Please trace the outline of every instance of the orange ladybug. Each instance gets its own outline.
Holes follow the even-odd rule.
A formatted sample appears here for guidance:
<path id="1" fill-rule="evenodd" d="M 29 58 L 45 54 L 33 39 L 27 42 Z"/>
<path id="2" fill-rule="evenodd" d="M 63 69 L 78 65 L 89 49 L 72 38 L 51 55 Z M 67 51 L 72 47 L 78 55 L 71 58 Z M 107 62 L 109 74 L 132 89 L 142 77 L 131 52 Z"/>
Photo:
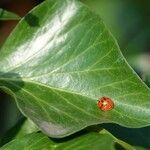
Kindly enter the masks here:
<path id="1" fill-rule="evenodd" d="M 99 108 L 103 111 L 113 110 L 112 109 L 114 108 L 114 104 L 112 100 L 110 98 L 106 97 L 103 97 L 99 99 L 97 104 Z"/>

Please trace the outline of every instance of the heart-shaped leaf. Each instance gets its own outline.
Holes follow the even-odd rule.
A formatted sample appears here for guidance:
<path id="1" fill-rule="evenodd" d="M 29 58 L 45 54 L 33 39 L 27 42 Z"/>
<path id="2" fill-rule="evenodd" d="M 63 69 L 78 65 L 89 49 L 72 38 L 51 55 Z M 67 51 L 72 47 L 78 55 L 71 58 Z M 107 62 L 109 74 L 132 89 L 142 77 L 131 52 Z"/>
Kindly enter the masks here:
<path id="1" fill-rule="evenodd" d="M 23 137 L 19 138 L 17 138 L 9 143 L 3 146 L 0 150 L 14 150 L 12 149 L 19 150 L 23 148 L 23 147 L 28 150 L 34 150 L 32 149 L 41 150 L 47 150 L 51 149 L 56 150 L 74 150 L 78 149 L 83 150 L 91 150 L 89 149 L 98 150 L 98 149 L 105 150 L 115 150 L 117 146 L 125 148 L 127 150 L 133 150 L 135 149 L 128 144 L 124 142 L 117 139 L 111 135 L 106 130 L 102 130 L 100 133 L 96 133 L 92 132 L 81 135 L 79 136 L 81 137 L 75 137 L 74 139 L 64 140 L 60 140 L 56 141 L 48 138 L 48 137 L 41 133 L 35 133 L 29 134 Z"/>
<path id="2" fill-rule="evenodd" d="M 28 117 L 38 125 L 43 132 L 52 137 L 64 137 L 80 130 L 90 125 L 107 122 L 111 122 L 130 127 L 140 127 L 150 125 L 150 92 L 148 88 L 139 78 L 126 62 L 121 53 L 115 40 L 103 23 L 101 19 L 81 3 L 74 0 L 47 0 L 40 5 L 23 18 L 2 48 L 0 52 L 0 86 L 4 86 L 15 94 L 15 98 L 18 106 L 24 115 Z M 114 104 L 114 108 L 109 111 L 102 111 L 98 108 L 97 103 L 98 99 L 104 96 L 111 98 Z"/>

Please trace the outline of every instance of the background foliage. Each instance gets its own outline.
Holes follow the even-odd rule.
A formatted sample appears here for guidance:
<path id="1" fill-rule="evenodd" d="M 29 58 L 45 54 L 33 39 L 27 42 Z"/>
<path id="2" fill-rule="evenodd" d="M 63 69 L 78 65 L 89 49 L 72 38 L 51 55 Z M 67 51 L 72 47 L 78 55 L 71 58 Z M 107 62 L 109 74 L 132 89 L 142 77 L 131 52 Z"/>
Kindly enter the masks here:
<path id="1" fill-rule="evenodd" d="M 111 1 L 100 1 L 96 0 L 90 1 L 86 0 L 88 1 L 83 1 L 83 2 L 96 12 L 101 15 L 101 16 L 106 24 L 113 33 L 119 42 L 120 47 L 127 59 L 140 75 L 143 80 L 149 85 L 148 81 L 149 69 L 149 35 L 149 10 L 148 6 L 149 2 L 143 1 L 145 2 L 137 1 L 120 1 L 114 0 L 110 2 Z M 149 149 L 150 145 L 150 144 L 147 137 L 149 134 L 149 127 L 148 127 L 141 129 L 128 129 L 121 127 L 113 125 L 108 125 L 104 124 L 104 127 L 110 130 L 113 134 L 131 144 L 132 145 L 140 146 Z M 11 112 L 9 116 L 8 114 L 8 118 L 11 118 L 10 123 L 6 122 L 8 126 L 12 124 L 13 125 L 14 120 Z M 13 108 L 11 104 L 9 101 L 10 104 L 7 104 L 6 107 L 9 108 L 7 112 L 13 111 L 14 112 L 14 106 Z M 20 116 L 21 116 L 19 113 L 13 113 L 16 115 L 15 120 Z M 143 140 L 139 140 L 139 136 L 140 138 L 142 133 Z M 6 97 L 6 99 L 10 99 L 10 97 L 6 96 L 3 96 L 4 98 Z M 1 110 L 1 115 L 4 111 Z M 7 129 L 9 128 L 11 127 L 7 127 Z M 2 130 L 3 132 L 3 128 L 1 128 Z"/>

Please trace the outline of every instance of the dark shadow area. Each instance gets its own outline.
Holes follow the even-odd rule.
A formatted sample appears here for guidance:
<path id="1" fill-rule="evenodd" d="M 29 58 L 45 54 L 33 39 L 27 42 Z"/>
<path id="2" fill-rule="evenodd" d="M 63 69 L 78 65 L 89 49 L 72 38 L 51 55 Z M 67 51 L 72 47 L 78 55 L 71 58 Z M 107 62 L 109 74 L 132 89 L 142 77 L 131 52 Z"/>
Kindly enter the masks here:
<path id="1" fill-rule="evenodd" d="M 0 147 L 14 139 L 14 138 L 20 130 L 22 126 L 22 125 L 25 121 L 25 119 L 21 114 L 19 118 L 22 118 L 18 120 L 20 121 L 16 122 L 18 123 L 16 124 L 4 134 L 2 138 L 1 137 Z"/>
<path id="2" fill-rule="evenodd" d="M 118 150 L 127 150 L 119 144 L 117 143 L 115 143 L 115 149 Z"/>
<path id="3" fill-rule="evenodd" d="M 39 23 L 39 18 L 36 16 L 30 13 L 25 16 L 25 21 L 32 27 L 39 27 L 40 26 Z"/>
<path id="4" fill-rule="evenodd" d="M 1 140 L 3 136 L 6 132 L 7 131 L 19 120 L 22 116 L 16 105 L 15 101 L 12 95 L 12 91 L 14 94 L 23 88 L 24 84 L 24 83 L 21 78 L 19 74 L 10 72 L 8 73 L 4 73 L 0 72 L 0 140 Z"/>
<path id="5" fill-rule="evenodd" d="M 138 128 L 128 128 L 120 126 L 116 124 L 102 124 L 101 127 L 102 127 L 109 131 L 110 132 L 116 137 L 130 144 L 131 145 L 139 146 L 147 149 L 150 149 L 150 127 Z"/>
<path id="6" fill-rule="evenodd" d="M 150 149 L 150 127 L 136 128 L 129 128 L 123 127 L 119 125 L 115 124 L 103 123 L 105 124 L 93 125 L 88 127 L 82 131 L 75 133 L 75 137 L 80 136 L 82 134 L 86 134 L 91 132 L 95 132 L 97 133 L 104 129 L 108 130 L 111 134 L 120 140 L 121 140 L 133 146 L 142 147 L 146 149 Z M 118 150 L 124 150 L 124 149 L 120 144 L 116 143 L 115 144 L 115 148 Z M 68 140 L 72 138 L 73 137 L 74 139 L 74 135 L 72 135 L 68 137 L 63 139 L 63 142 Z M 55 141 L 61 142 L 62 139 L 58 140 Z"/>

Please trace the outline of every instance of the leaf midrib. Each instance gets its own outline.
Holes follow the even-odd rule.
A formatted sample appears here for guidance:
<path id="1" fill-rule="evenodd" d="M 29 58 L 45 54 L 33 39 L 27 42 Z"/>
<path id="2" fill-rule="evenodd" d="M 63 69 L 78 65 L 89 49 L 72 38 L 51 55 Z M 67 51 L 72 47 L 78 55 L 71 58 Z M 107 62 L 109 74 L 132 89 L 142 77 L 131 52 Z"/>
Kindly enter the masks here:
<path id="1" fill-rule="evenodd" d="M 24 82 L 28 83 L 26 82 L 35 84 L 46 87 L 46 88 L 50 88 L 54 93 L 54 90 L 63 92 L 68 93 L 75 95 L 77 95 L 88 98 L 89 99 L 90 98 L 94 100 L 97 98 L 94 99 L 85 95 L 82 95 L 82 94 L 70 91 L 63 90 L 58 88 L 53 88 L 55 87 L 48 86 L 42 83 L 37 82 L 29 80 L 25 78 L 24 78 L 21 80 L 17 79 L 5 78 L 0 78 L 0 79 L 4 80 L 8 79 L 6 80 L 15 81 L 20 81 L 18 82 L 22 81 L 26 81 Z M 141 119 L 138 120 L 138 119 L 128 116 L 119 112 L 119 111 L 115 109 L 111 110 L 114 111 L 122 116 L 124 116 L 130 119 L 134 119 L 134 120 L 141 121 L 141 120 Z M 148 121 L 144 120 L 142 120 L 142 121 L 146 123 L 150 123 Z M 21 86 L 19 86 L 15 84 L 15 86 L 19 87 Z M 82 111 L 86 113 L 88 112 L 85 112 L 84 110 Z M 91 117 L 91 114 L 87 113 L 90 115 Z M 14 83 L 10 83 L 13 84 L 14 86 Z M 101 119 L 99 118 L 97 118 L 96 116 L 97 119 Z M 78 108 L 81 109 L 83 108 Z M 95 115 L 94 117 L 95 119 Z"/>
<path id="2" fill-rule="evenodd" d="M 13 80 L 9 78 L 7 78 L 7 80 L 10 79 L 8 80 L 15 81 L 20 81 L 18 82 L 23 81 L 24 81 L 32 83 L 37 85 L 37 84 L 41 86 L 43 86 L 49 89 L 50 89 L 55 93 L 57 93 L 60 97 L 60 94 L 58 94 L 59 93 L 55 91 L 59 91 L 69 93 L 76 95 L 79 95 L 83 97 L 87 97 L 88 99 L 90 98 L 84 95 L 82 95 L 78 93 L 74 93 L 70 91 L 67 91 L 52 87 L 49 87 L 44 84 L 32 81 L 27 80 L 23 79 L 25 80 L 19 80 L 15 79 Z M 75 105 L 71 103 L 67 100 L 65 100 L 65 101 L 74 107 L 81 111 L 85 113 L 86 115 L 91 116 L 94 118 L 99 120 L 101 118 L 99 118 L 93 114 L 91 114 L 87 112 L 83 109 L 79 107 L 78 107 Z M 22 88 L 23 91 L 27 93 L 33 97 L 37 99 L 40 99 L 38 100 L 45 103 L 45 101 L 35 96 L 30 92 L 26 90 L 25 90 Z M 20 88 L 21 87 L 11 82 L 8 82 L 11 84 L 15 86 Z M 65 99 L 67 98 L 65 98 L 61 95 L 62 98 Z M 1 77 L 0 79 L 2 79 Z M 6 81 L 6 78 L 5 79 Z"/>

